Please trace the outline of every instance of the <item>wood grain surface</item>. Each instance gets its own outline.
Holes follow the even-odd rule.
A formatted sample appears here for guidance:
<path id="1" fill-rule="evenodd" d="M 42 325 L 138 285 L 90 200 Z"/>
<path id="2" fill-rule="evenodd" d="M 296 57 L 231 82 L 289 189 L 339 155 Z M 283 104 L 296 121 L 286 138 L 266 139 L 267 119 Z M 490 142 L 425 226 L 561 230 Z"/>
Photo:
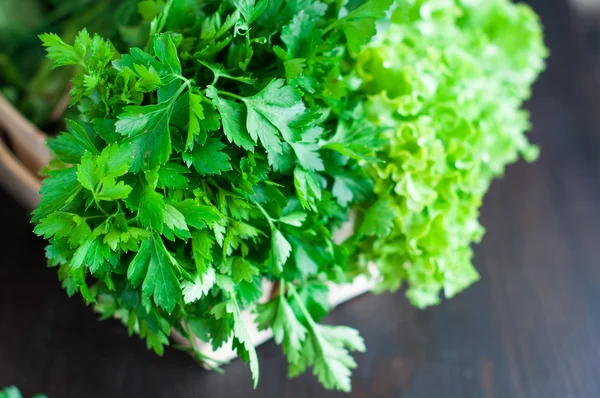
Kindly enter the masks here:
<path id="1" fill-rule="evenodd" d="M 376 296 L 366 295 L 349 302 L 329 316 L 328 322 L 358 327 L 367 342 L 368 352 L 357 356 L 359 367 L 353 375 L 354 398 L 600 398 L 600 41 L 582 32 L 563 0 L 531 0 L 546 25 L 547 41 L 552 53 L 548 69 L 534 89 L 534 97 L 529 104 L 534 124 L 532 140 L 542 146 L 542 158 L 532 165 L 521 163 L 510 167 L 505 177 L 493 184 L 482 211 L 482 220 L 488 231 L 483 243 L 476 247 L 475 263 L 481 274 L 481 281 L 454 299 L 422 312 L 409 306 L 402 294 Z M 311 374 L 287 380 L 285 361 L 278 346 L 271 342 L 260 347 L 261 380 L 257 390 L 252 390 L 249 370 L 237 360 L 227 367 L 225 376 L 201 370 L 187 355 L 169 348 L 162 359 L 147 351 L 142 341 L 128 337 L 126 331 L 117 321 L 101 321 L 78 297 L 67 299 L 53 270 L 45 268 L 43 242 L 32 236 L 27 215 L 4 192 L 0 193 L 0 222 L 3 232 L 0 254 L 0 386 L 18 384 L 26 396 L 44 390 L 51 398 L 64 397 L 207 397 L 211 398 L 260 397 L 343 397 L 348 395 L 323 391 Z"/>

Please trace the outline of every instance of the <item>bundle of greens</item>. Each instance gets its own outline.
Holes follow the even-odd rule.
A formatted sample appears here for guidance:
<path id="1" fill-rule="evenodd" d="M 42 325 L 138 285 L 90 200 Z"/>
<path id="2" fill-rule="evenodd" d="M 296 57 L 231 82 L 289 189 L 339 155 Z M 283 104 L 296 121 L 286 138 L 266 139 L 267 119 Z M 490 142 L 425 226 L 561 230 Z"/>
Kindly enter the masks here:
<path id="1" fill-rule="evenodd" d="M 49 143 L 56 159 L 41 189 L 42 202 L 34 214 L 35 232 L 50 240 L 46 255 L 71 296 L 78 292 L 105 317 L 118 317 L 160 355 L 172 330 L 186 337 L 199 360 L 211 363 L 194 345 L 196 336 L 216 349 L 230 340 L 258 382 L 258 358 L 241 315 L 244 310 L 256 311 L 258 328 L 271 330 L 289 360 L 291 377 L 311 368 L 324 387 L 350 391 L 350 370 L 357 365 L 349 352 L 365 350 L 363 339 L 352 328 L 318 324 L 328 311 L 328 284 L 347 283 L 360 273 L 371 273 L 367 263 L 375 264 L 380 289 L 396 290 L 407 280 L 409 298 L 420 307 L 438 302 L 441 288 L 449 297 L 476 280 L 469 245 L 482 235 L 477 212 L 490 181 L 521 153 L 532 159 L 536 153 L 523 136 L 528 117 L 520 108 L 545 56 L 538 21 L 528 8 L 503 1 L 429 0 L 370 0 L 366 1 L 264 0 L 198 1 L 192 0 L 147 0 L 137 4 L 148 33 L 140 46 L 121 53 L 114 44 L 83 29 L 70 45 L 53 33 L 40 36 L 54 65 L 76 68 L 69 97 L 77 112 L 60 135 Z M 259 305 L 263 279 L 278 283 L 277 297 Z M 351 221 L 355 234 L 340 244 L 333 239 L 334 232 Z"/>
<path id="2" fill-rule="evenodd" d="M 233 337 L 233 345 L 242 359 L 249 362 L 255 384 L 258 380 L 258 360 L 240 311 L 252 307 L 261 295 L 262 278 L 279 282 L 279 296 L 255 308 L 260 328 L 270 328 L 290 361 L 290 375 L 297 375 L 310 366 L 325 387 L 350 391 L 350 369 L 357 365 L 348 352 L 365 350 L 363 341 L 355 330 L 341 326 L 327 326 L 316 323 L 329 311 L 326 282 L 347 282 L 348 249 L 332 240 L 333 231 L 348 219 L 351 206 L 366 199 L 372 187 L 357 159 L 370 155 L 377 131 L 365 121 L 363 103 L 351 102 L 340 90 L 341 69 L 376 32 L 376 20 L 383 18 L 392 1 L 372 0 L 348 10 L 343 3 L 262 1 L 246 0 L 203 2 L 183 1 L 145 1 L 138 4 L 142 14 L 151 20 L 148 39 L 144 46 L 120 55 L 111 43 L 82 29 L 70 46 L 53 33 L 40 36 L 55 66 L 77 66 L 69 97 L 80 113 L 76 120 L 67 120 L 68 130 L 49 143 L 56 159 L 41 189 L 41 204 L 34 213 L 35 232 L 51 241 L 46 253 L 69 294 L 79 293 L 106 317 L 117 316 L 161 355 L 172 328 L 194 343 L 193 334 L 217 348 Z"/>
<path id="3" fill-rule="evenodd" d="M 481 240 L 484 231 L 478 220 L 480 206 L 492 180 L 503 173 L 507 164 L 516 161 L 521 154 L 528 162 L 537 158 L 538 148 L 529 144 L 524 134 L 529 127 L 528 113 L 520 108 L 530 94 L 530 87 L 542 69 L 547 54 L 538 17 L 524 4 L 515 5 L 508 0 L 407 0 L 398 2 L 391 18 L 391 25 L 366 49 L 358 56 L 352 74 L 361 84 L 359 90 L 367 95 L 366 105 L 369 120 L 384 128 L 385 147 L 375 155 L 383 162 L 373 164 L 369 169 L 379 200 L 366 215 L 381 227 L 361 247 L 361 262 L 377 261 L 380 290 L 397 290 L 405 280 L 408 286 L 407 296 L 415 306 L 423 307 L 439 303 L 441 289 L 447 297 L 452 297 L 475 281 L 478 275 L 471 262 L 472 254 L 471 243 Z"/>

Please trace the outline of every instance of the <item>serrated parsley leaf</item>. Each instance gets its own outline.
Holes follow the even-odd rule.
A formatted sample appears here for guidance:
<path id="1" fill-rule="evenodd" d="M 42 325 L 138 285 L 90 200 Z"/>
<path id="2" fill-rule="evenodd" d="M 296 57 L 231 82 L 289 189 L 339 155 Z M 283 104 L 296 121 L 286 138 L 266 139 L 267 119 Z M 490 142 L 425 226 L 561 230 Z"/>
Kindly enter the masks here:
<path id="1" fill-rule="evenodd" d="M 197 272 L 200 274 L 206 273 L 209 268 L 209 264 L 213 261 L 212 252 L 211 252 L 214 241 L 210 234 L 205 231 L 192 231 L 192 253 Z"/>
<path id="2" fill-rule="evenodd" d="M 171 153 L 171 137 L 169 129 L 169 121 L 171 113 L 171 101 L 167 101 L 156 105 L 136 106 L 130 106 L 125 108 L 124 112 L 119 115 L 115 126 L 118 133 L 130 137 L 123 145 L 127 145 L 131 146 L 134 159 L 132 166 L 132 171 L 147 170 L 154 169 L 167 162 Z"/>
<path id="3" fill-rule="evenodd" d="M 365 3 L 348 14 L 343 20 L 342 29 L 346 37 L 350 50 L 354 52 L 359 52 L 362 46 L 370 41 L 372 37 L 376 34 L 376 21 L 384 17 L 386 12 L 392 4 L 394 0 L 370 0 Z"/>
<path id="4" fill-rule="evenodd" d="M 222 172 L 231 170 L 230 156 L 222 150 L 226 147 L 218 138 L 210 138 L 202 145 L 195 145 L 193 150 L 188 153 L 183 153 L 183 160 L 189 165 L 193 165 L 195 170 L 201 175 L 210 175 L 215 174 L 220 175 Z"/>
<path id="5" fill-rule="evenodd" d="M 173 230 L 176 229 L 188 231 L 188 227 L 186 223 L 186 220 L 181 212 L 176 208 L 170 204 L 166 204 L 165 206 L 164 221 L 168 228 Z"/>
<path id="6" fill-rule="evenodd" d="M 101 177 L 100 173 L 97 172 L 95 159 L 91 152 L 86 152 L 82 158 L 80 163 L 77 167 L 77 178 L 83 187 L 90 191 L 94 191 L 96 185 L 99 181 Z"/>
<path id="7" fill-rule="evenodd" d="M 127 69 L 131 70 L 135 75 L 141 79 L 141 86 L 144 91 L 153 86 L 160 88 L 171 83 L 176 79 L 180 78 L 182 72 L 181 65 L 174 42 L 170 34 L 158 34 L 154 36 L 153 45 L 154 51 L 158 59 L 144 51 L 138 48 L 132 48 L 129 53 L 122 55 L 120 59 L 113 61 L 114 67 L 121 72 Z"/>
<path id="8" fill-rule="evenodd" d="M 95 196 L 97 200 L 109 201 L 113 201 L 119 199 L 126 199 L 132 191 L 132 187 L 127 185 L 123 181 L 117 182 L 113 178 L 109 178 L 103 180 L 97 193 Z"/>
<path id="9" fill-rule="evenodd" d="M 334 177 L 334 183 L 332 189 L 332 193 L 340 205 L 344 206 L 351 202 L 354 196 L 352 189 L 348 185 L 344 179 L 339 177 Z"/>
<path id="10" fill-rule="evenodd" d="M 255 146 L 254 141 L 250 136 L 246 127 L 245 121 L 247 115 L 243 105 L 223 98 L 219 97 L 218 92 L 212 85 L 207 88 L 207 96 L 212 99 L 220 114 L 224 132 L 230 142 L 232 142 L 241 147 L 250 151 L 253 151 Z"/>
<path id="11" fill-rule="evenodd" d="M 133 160 L 129 146 L 120 146 L 113 144 L 108 146 L 95 158 L 90 152 L 86 152 L 81 159 L 81 163 L 77 167 L 77 177 L 83 187 L 92 192 L 93 197 L 97 200 L 112 201 L 119 199 L 126 199 L 133 189 L 121 181 L 117 183 L 116 178 L 125 174 L 128 170 Z"/>
<path id="12" fill-rule="evenodd" d="M 163 195 L 148 187 L 144 191 L 140 200 L 139 215 L 139 220 L 140 224 L 148 228 L 153 229 L 159 232 L 162 232 L 165 218 L 165 212 L 166 206 Z"/>
<path id="13" fill-rule="evenodd" d="M 66 169 L 56 170 L 48 173 L 48 178 L 44 179 L 40 190 L 41 200 L 40 205 L 34 210 L 32 220 L 36 222 L 58 210 L 65 208 L 76 196 L 80 192 L 82 188 L 77 178 L 77 172 L 76 168 L 68 168 Z"/>
<path id="14" fill-rule="evenodd" d="M 269 2 L 268 0 L 233 0 L 235 6 L 240 12 L 248 25 L 255 21 L 262 13 L 267 7 Z"/>
<path id="15" fill-rule="evenodd" d="M 313 371 L 323 386 L 329 389 L 335 389 L 346 392 L 351 392 L 351 369 L 356 368 L 357 364 L 348 351 L 364 352 L 366 348 L 363 340 L 355 329 L 342 326 L 329 326 L 314 324 L 304 347 L 301 359 L 290 367 L 290 374 L 293 375 L 304 372 L 306 365 L 314 365 Z"/>
<path id="16" fill-rule="evenodd" d="M 176 75 L 181 75 L 182 70 L 176 47 L 170 34 L 163 34 L 165 33 L 155 35 L 154 40 L 154 52 L 162 64 L 166 66 L 171 74 Z"/>
<path id="17" fill-rule="evenodd" d="M 73 269 L 77 269 L 85 265 L 89 268 L 90 272 L 93 273 L 100 269 L 105 262 L 110 259 L 111 253 L 109 246 L 103 242 L 100 238 L 92 235 L 87 237 L 81 244 L 78 249 L 74 253 L 69 266 Z"/>
<path id="18" fill-rule="evenodd" d="M 303 343 L 306 338 L 307 330 L 297 318 L 294 312 L 288 302 L 282 295 L 264 304 L 258 305 L 256 309 L 257 317 L 256 321 L 259 329 L 262 330 L 272 328 L 274 340 L 278 344 L 283 344 L 284 351 L 290 363 L 296 363 L 300 358 Z"/>
<path id="19" fill-rule="evenodd" d="M 212 312 L 217 319 L 223 319 L 227 314 L 231 314 L 233 321 L 233 331 L 234 337 L 242 344 L 237 344 L 238 353 L 242 358 L 246 357 L 250 364 L 250 368 L 255 388 L 258 383 L 259 373 L 259 367 L 257 354 L 246 326 L 242 318 L 240 309 L 234 295 L 232 293 L 232 297 L 228 300 L 213 307 Z M 234 346 L 236 346 L 235 341 L 234 342 Z"/>
<path id="20" fill-rule="evenodd" d="M 138 64 L 134 64 L 133 67 L 135 71 L 140 78 L 140 80 L 138 83 L 142 91 L 147 92 L 151 92 L 162 86 L 163 84 L 162 80 L 153 66 L 147 67 L 144 65 Z"/>
<path id="21" fill-rule="evenodd" d="M 324 170 L 324 164 L 319 153 L 320 146 L 317 142 L 323 131 L 321 127 L 313 127 L 302 133 L 302 141 L 295 143 L 290 143 L 298 159 L 298 163 L 306 170 L 311 171 L 320 171 Z"/>
<path id="22" fill-rule="evenodd" d="M 170 72 L 167 67 L 151 55 L 138 48 L 132 48 L 128 54 L 124 54 L 117 60 L 113 61 L 113 65 L 117 70 L 122 71 L 128 69 L 137 74 L 139 78 L 144 78 L 139 74 L 137 66 L 141 66 L 143 69 L 149 71 L 154 69 L 164 85 L 171 82 L 174 77 L 170 76 Z"/>
<path id="23" fill-rule="evenodd" d="M 53 237 L 56 239 L 68 238 L 68 241 L 71 247 L 76 247 L 86 238 L 91 234 L 91 230 L 85 219 L 73 213 L 61 212 L 56 212 L 41 220 L 35 227 L 34 232 L 39 236 L 43 235 L 45 239 L 49 239 Z"/>
<path id="24" fill-rule="evenodd" d="M 255 276 L 259 274 L 259 269 L 248 260 L 242 257 L 233 257 L 231 260 L 232 280 L 233 278 L 234 283 L 238 284 L 242 281 L 251 282 Z"/>
<path id="25" fill-rule="evenodd" d="M 287 288 L 294 298 L 294 302 L 298 307 L 304 318 L 307 333 L 299 353 L 297 349 L 301 344 L 295 344 L 294 362 L 290 360 L 289 373 L 292 377 L 304 372 L 308 366 L 313 366 L 313 372 L 327 389 L 335 389 L 347 392 L 351 391 L 351 370 L 357 366 L 349 351 L 356 351 L 363 352 L 365 348 L 364 341 L 360 336 L 357 331 L 349 327 L 320 325 L 315 322 L 303 303 L 295 288 L 292 284 L 286 284 Z M 296 333 L 301 333 L 296 325 Z"/>
<path id="26" fill-rule="evenodd" d="M 376 127 L 365 118 L 362 118 L 358 121 L 353 123 L 343 122 L 338 123 L 335 133 L 332 137 L 320 143 L 326 149 L 330 149 L 338 152 L 344 155 L 360 161 L 366 159 L 373 161 L 378 161 L 373 156 L 374 151 L 378 149 L 381 145 L 380 139 Z"/>
<path id="27" fill-rule="evenodd" d="M 221 216 L 217 209 L 211 206 L 203 205 L 192 199 L 187 199 L 183 201 L 172 204 L 182 214 L 185 219 L 185 222 L 190 226 L 199 229 L 205 228 L 205 227 L 221 220 Z"/>
<path id="28" fill-rule="evenodd" d="M 64 132 L 55 138 L 48 141 L 48 145 L 56 157 L 62 161 L 68 163 L 78 163 L 85 152 L 85 150 L 97 155 L 99 153 L 93 142 L 91 137 L 81 125 L 74 121 L 67 119 L 67 132 Z"/>
<path id="29" fill-rule="evenodd" d="M 307 213 L 300 211 L 296 211 L 281 216 L 279 220 L 280 221 L 289 225 L 300 227 L 307 217 Z"/>
<path id="30" fill-rule="evenodd" d="M 107 67 L 114 55 L 114 51 L 112 46 L 109 42 L 104 40 L 97 35 L 91 38 L 86 29 L 82 29 L 77 35 L 73 46 L 66 44 L 56 34 L 42 34 L 40 37 L 48 53 L 48 57 L 53 61 L 53 67 L 59 66 L 74 65 L 80 66 L 78 73 L 73 77 L 72 81 L 73 85 L 69 93 L 71 106 L 85 95 L 90 95 L 96 88 L 102 79 Z"/>
<path id="31" fill-rule="evenodd" d="M 206 296 L 215 283 L 215 272 L 213 267 L 207 268 L 205 273 L 199 274 L 195 278 L 194 282 L 184 281 L 182 285 L 183 289 L 183 293 L 185 302 L 189 304 L 199 300 L 203 297 Z"/>
<path id="32" fill-rule="evenodd" d="M 276 273 L 276 275 L 283 272 L 283 266 L 289 257 L 292 248 L 289 242 L 284 236 L 277 228 L 272 231 L 271 246 L 272 258 L 274 270 Z"/>
<path id="33" fill-rule="evenodd" d="M 332 189 L 332 194 L 341 206 L 346 206 L 353 201 L 364 199 L 372 189 L 372 182 L 367 178 L 359 173 L 351 173 L 341 173 L 334 176 L 334 183 Z"/>
<path id="34" fill-rule="evenodd" d="M 301 169 L 302 168 L 297 167 L 294 172 L 294 183 L 298 199 L 304 208 L 316 211 L 317 207 L 317 202 L 321 200 L 322 190 L 319 182 L 314 174 Z"/>
<path id="35" fill-rule="evenodd" d="M 133 161 L 132 150 L 125 145 L 119 146 L 114 144 L 106 147 L 99 156 L 96 161 L 96 165 L 98 172 L 102 178 L 113 178 L 121 176 L 127 172 Z"/>
<path id="36" fill-rule="evenodd" d="M 83 56 L 86 54 L 82 54 L 81 51 L 77 50 L 72 46 L 67 44 L 57 35 L 53 33 L 46 33 L 39 36 L 48 53 L 48 58 L 53 61 L 54 67 L 70 65 L 75 65 L 83 62 Z"/>
<path id="37" fill-rule="evenodd" d="M 188 187 L 189 179 L 185 176 L 190 172 L 188 168 L 179 164 L 175 163 L 167 163 L 160 168 L 158 172 L 158 176 L 159 188 L 165 187 L 173 189 L 184 189 Z"/>
<path id="38" fill-rule="evenodd" d="M 142 285 L 142 290 L 146 295 L 153 297 L 155 303 L 169 313 L 171 313 L 181 298 L 181 287 L 179 281 L 180 268 L 176 261 L 166 249 L 162 240 L 158 235 L 154 234 L 148 239 L 143 242 L 139 251 L 129 266 L 127 273 L 128 278 L 134 286 Z"/>
<path id="39" fill-rule="evenodd" d="M 247 127 L 250 134 L 256 142 L 259 137 L 262 144 L 269 150 L 279 152 L 277 143 L 279 141 L 277 132 L 280 132 L 282 137 L 288 142 L 295 142 L 301 140 L 301 132 L 295 124 L 303 116 L 306 109 L 302 101 L 300 92 L 291 86 L 285 85 L 283 80 L 279 79 L 274 79 L 266 87 L 254 96 L 244 98 L 244 102 L 248 109 L 248 116 Z"/>
<path id="40" fill-rule="evenodd" d="M 390 233 L 394 225 L 394 223 L 397 218 L 396 211 L 391 206 L 391 202 L 385 199 L 380 199 L 370 207 L 365 215 L 365 217 L 359 231 L 367 235 L 371 236 L 384 237 Z"/>
<path id="41" fill-rule="evenodd" d="M 204 118 L 204 107 L 202 106 L 203 96 L 190 89 L 188 93 L 189 113 L 189 117 L 188 132 L 186 142 L 186 149 L 191 149 L 197 136 L 199 136 L 201 132 L 205 133 L 199 138 L 200 144 L 204 143 L 206 139 L 206 134 L 201 128 L 201 122 Z"/>
<path id="42" fill-rule="evenodd" d="M 301 10 L 295 15 L 290 23 L 282 29 L 281 39 L 286 44 L 288 54 L 291 59 L 310 59 L 314 57 L 319 41 L 323 34 L 322 29 L 316 29 L 316 25 L 320 18 L 327 11 L 327 6 L 319 2 L 312 2 L 315 12 L 311 14 L 310 10 Z M 286 73 L 289 67 L 286 63 Z"/>

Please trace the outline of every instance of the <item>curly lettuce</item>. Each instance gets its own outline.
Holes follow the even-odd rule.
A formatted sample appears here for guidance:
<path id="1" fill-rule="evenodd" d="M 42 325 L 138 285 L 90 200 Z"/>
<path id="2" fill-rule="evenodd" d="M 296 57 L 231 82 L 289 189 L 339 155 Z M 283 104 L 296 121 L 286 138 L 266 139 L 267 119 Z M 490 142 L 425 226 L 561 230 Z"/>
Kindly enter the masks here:
<path id="1" fill-rule="evenodd" d="M 375 41 L 358 55 L 351 77 L 358 77 L 362 83 L 358 89 L 367 95 L 366 110 L 369 120 L 381 128 L 385 144 L 376 156 L 383 161 L 367 165 L 379 199 L 366 214 L 361 230 L 371 237 L 362 244 L 360 258 L 362 263 L 375 262 L 379 272 L 378 290 L 396 290 L 406 283 L 408 299 L 421 308 L 439 303 L 441 291 L 447 297 L 452 297 L 479 279 L 472 262 L 472 243 L 479 242 L 485 232 L 478 220 L 482 200 L 494 178 L 502 175 L 506 166 L 522 157 L 528 161 L 536 160 L 538 148 L 528 142 L 529 115 L 521 106 L 530 95 L 531 85 L 544 67 L 547 50 L 543 42 L 542 28 L 537 16 L 528 6 L 504 0 L 397 0 L 391 21 Z"/>

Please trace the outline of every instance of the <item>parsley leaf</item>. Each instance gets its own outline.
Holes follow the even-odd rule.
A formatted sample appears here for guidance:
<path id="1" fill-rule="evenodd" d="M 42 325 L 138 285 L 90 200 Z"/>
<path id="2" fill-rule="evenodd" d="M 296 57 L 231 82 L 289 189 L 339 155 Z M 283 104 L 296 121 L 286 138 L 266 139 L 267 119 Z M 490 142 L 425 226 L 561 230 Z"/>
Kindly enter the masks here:
<path id="1" fill-rule="evenodd" d="M 166 206 L 163 195 L 148 187 L 144 191 L 144 193 L 140 202 L 139 215 L 139 222 L 144 226 L 162 233 L 165 216 Z"/>
<path id="2" fill-rule="evenodd" d="M 307 333 L 307 329 L 298 320 L 287 300 L 281 294 L 279 297 L 257 307 L 257 326 L 262 330 L 272 328 L 275 341 L 278 345 L 283 343 L 284 351 L 290 363 L 295 363 L 300 360 L 303 344 Z"/>
<path id="3" fill-rule="evenodd" d="M 255 0 L 233 0 L 236 7 L 240 12 L 248 25 L 255 21 L 262 13 L 266 8 L 268 4 L 268 0 L 258 0 L 258 2 Z"/>
<path id="4" fill-rule="evenodd" d="M 186 141 L 186 149 L 191 149 L 193 146 L 194 140 L 198 135 L 198 139 L 202 145 L 206 139 L 205 131 L 202 130 L 201 125 L 201 121 L 204 120 L 204 108 L 202 104 L 203 98 L 202 94 L 195 93 L 193 90 L 189 90 L 188 94 L 189 98 L 189 122 L 188 133 Z M 204 135 L 199 136 L 202 132 Z"/>
<path id="5" fill-rule="evenodd" d="M 360 228 L 360 232 L 369 235 L 374 235 L 380 237 L 384 237 L 388 235 L 392 229 L 396 218 L 396 213 L 391 206 L 390 202 L 384 199 L 379 200 L 368 209 L 362 224 Z"/>
<path id="6" fill-rule="evenodd" d="M 348 42 L 349 47 L 351 51 L 356 52 L 360 51 L 362 45 L 366 44 L 376 33 L 376 22 L 385 16 L 385 12 L 389 9 L 394 0 L 370 0 L 365 3 L 351 12 L 343 19 L 342 28 Z"/>
<path id="7" fill-rule="evenodd" d="M 305 343 L 299 361 L 292 364 L 289 374 L 293 376 L 305 371 L 307 366 L 314 366 L 313 371 L 325 388 L 340 390 L 346 392 L 351 392 L 351 370 L 358 365 L 348 351 L 356 351 L 363 352 L 366 348 L 363 340 L 356 330 L 348 327 L 319 325 L 314 324 Z"/>
<path id="8" fill-rule="evenodd" d="M 295 125 L 295 124 L 304 113 L 306 108 L 301 99 L 300 93 L 295 89 L 288 85 L 284 85 L 284 81 L 280 79 L 271 81 L 266 87 L 254 96 L 242 99 L 247 106 L 248 112 L 247 127 L 250 134 L 255 141 L 260 138 L 261 142 L 266 149 L 279 153 L 281 150 L 279 146 L 279 132 L 284 139 L 288 142 L 297 142 L 301 137 L 301 133 Z"/>
<path id="9" fill-rule="evenodd" d="M 321 185 L 316 176 L 301 169 L 302 168 L 297 167 L 294 172 L 294 183 L 296 190 L 297 197 L 304 208 L 313 210 L 313 211 L 317 209 L 316 203 L 321 199 L 322 191 Z"/>
<path id="10" fill-rule="evenodd" d="M 219 111 L 223 126 L 223 130 L 229 141 L 247 150 L 253 151 L 255 145 L 254 142 L 256 141 L 251 138 L 245 125 L 246 112 L 243 105 L 219 97 L 218 92 L 213 86 L 209 86 L 207 90 L 207 94 Z"/>
<path id="11" fill-rule="evenodd" d="M 77 178 L 77 172 L 76 168 L 68 168 L 52 171 L 48 173 L 49 178 L 45 179 L 40 190 L 41 200 L 40 205 L 34 211 L 32 221 L 37 222 L 55 212 L 64 208 L 73 201 L 82 188 Z"/>
<path id="12" fill-rule="evenodd" d="M 286 262 L 289 257 L 292 248 L 290 244 L 279 230 L 274 229 L 272 233 L 271 244 L 272 258 L 275 275 L 279 275 L 283 270 L 283 266 Z"/>
<path id="13" fill-rule="evenodd" d="M 183 159 L 189 165 L 193 165 L 194 169 L 201 175 L 221 174 L 223 172 L 231 170 L 230 158 L 228 154 L 223 151 L 226 145 L 216 138 L 210 138 L 202 145 L 196 145 L 191 152 L 183 154 Z"/>
<path id="14" fill-rule="evenodd" d="M 88 151 L 93 154 L 100 154 L 93 142 L 93 139 L 87 131 L 79 124 L 72 120 L 66 120 L 68 132 L 62 134 L 55 138 L 48 141 L 48 145 L 57 158 L 66 163 L 78 163 L 85 152 Z"/>
<path id="15" fill-rule="evenodd" d="M 124 112 L 119 115 L 116 125 L 116 131 L 126 136 L 131 137 L 124 144 L 131 146 L 134 154 L 134 160 L 131 171 L 136 172 L 140 170 L 149 170 L 157 167 L 167 162 L 171 153 L 171 138 L 169 124 L 172 108 L 172 100 L 155 105 L 137 106 L 126 107 Z"/>
<path id="16" fill-rule="evenodd" d="M 213 268 L 207 268 L 206 272 L 202 274 L 198 274 L 194 282 L 184 281 L 182 285 L 183 289 L 183 293 L 185 302 L 189 304 L 199 300 L 204 296 L 206 296 L 215 283 L 215 272 Z"/>
<path id="17" fill-rule="evenodd" d="M 158 235 L 154 234 L 148 239 L 143 242 L 138 253 L 129 265 L 127 272 L 127 277 L 135 287 L 142 284 L 142 291 L 149 296 L 153 297 L 155 303 L 169 313 L 173 311 L 175 307 L 180 300 L 181 292 L 181 288 L 178 277 L 181 273 L 181 269 L 175 260 L 165 247 L 163 241 Z"/>
<path id="18" fill-rule="evenodd" d="M 254 345 L 253 345 L 248 331 L 242 318 L 240 309 L 236 298 L 233 291 L 233 285 L 231 280 L 223 276 L 217 279 L 217 283 L 222 289 L 230 294 L 230 298 L 214 307 L 210 312 L 215 315 L 215 319 L 223 319 L 227 314 L 231 314 L 233 321 L 233 325 L 234 345 L 237 349 L 240 356 L 247 358 L 250 364 L 250 368 L 255 387 L 258 385 L 259 369 L 258 359 Z M 237 345 L 235 339 L 239 342 Z"/>
<path id="19" fill-rule="evenodd" d="M 41 220 L 40 223 L 35 226 L 34 232 L 38 235 L 43 235 L 45 239 L 49 239 L 53 237 L 56 239 L 68 238 L 68 241 L 71 247 L 76 247 L 91 233 L 91 229 L 85 219 L 76 214 L 64 212 L 56 212 Z"/>

